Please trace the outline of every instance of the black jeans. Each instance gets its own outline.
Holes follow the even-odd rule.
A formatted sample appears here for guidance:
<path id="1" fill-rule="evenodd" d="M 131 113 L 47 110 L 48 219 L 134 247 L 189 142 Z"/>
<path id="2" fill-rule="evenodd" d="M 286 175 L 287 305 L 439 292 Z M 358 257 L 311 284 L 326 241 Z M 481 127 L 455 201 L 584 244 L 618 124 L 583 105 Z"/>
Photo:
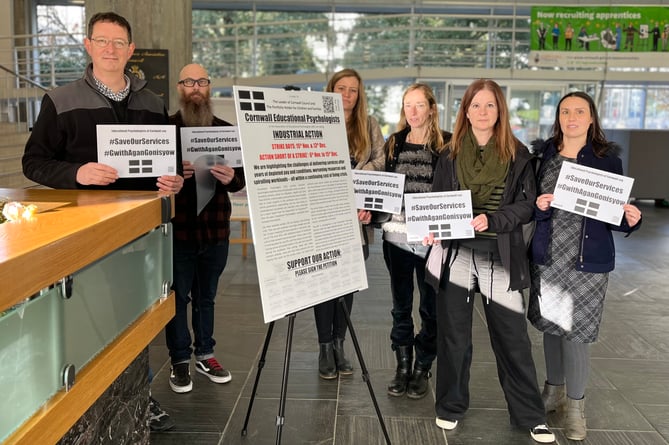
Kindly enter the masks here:
<path id="1" fill-rule="evenodd" d="M 345 315 L 339 302 L 339 297 L 319 304 L 314 306 L 314 313 L 319 343 L 328 343 L 332 341 L 336 338 L 344 339 L 346 334 L 347 326 Z M 349 314 L 350 316 L 353 300 L 353 293 L 343 296 Z"/>
<path id="2" fill-rule="evenodd" d="M 459 420 L 463 418 L 470 405 L 469 381 L 473 353 L 472 330 L 475 292 L 480 292 L 492 347 L 496 361 L 498 378 L 505 396 L 512 425 L 527 428 L 546 423 L 544 409 L 537 383 L 537 378 L 526 321 L 524 299 L 520 291 L 509 291 L 503 265 L 497 253 L 473 250 L 462 246 L 453 254 L 448 271 L 448 284 L 445 290 L 441 288 L 437 302 L 439 327 L 435 414 L 451 420 Z"/>
<path id="3" fill-rule="evenodd" d="M 391 311 L 393 322 L 390 338 L 394 350 L 398 346 L 415 346 L 416 356 L 416 361 L 429 367 L 436 357 L 436 295 L 434 289 L 425 282 L 425 269 L 426 259 L 398 247 L 384 240 L 383 245 L 384 259 L 389 272 L 393 307 Z M 418 334 L 414 334 L 414 324 L 412 316 L 414 285 L 414 270 L 420 298 L 419 309 L 421 320 L 421 327 Z"/>

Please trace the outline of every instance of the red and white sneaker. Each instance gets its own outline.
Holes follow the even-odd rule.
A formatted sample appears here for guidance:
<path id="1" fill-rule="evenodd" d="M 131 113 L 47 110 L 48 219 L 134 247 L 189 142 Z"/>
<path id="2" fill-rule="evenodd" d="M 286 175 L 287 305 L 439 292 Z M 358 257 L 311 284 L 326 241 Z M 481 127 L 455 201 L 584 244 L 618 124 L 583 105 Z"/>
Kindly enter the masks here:
<path id="1" fill-rule="evenodd" d="M 232 380 L 231 374 L 228 370 L 224 369 L 214 357 L 202 360 L 196 360 L 195 367 L 197 372 L 206 376 L 214 383 L 226 383 Z"/>

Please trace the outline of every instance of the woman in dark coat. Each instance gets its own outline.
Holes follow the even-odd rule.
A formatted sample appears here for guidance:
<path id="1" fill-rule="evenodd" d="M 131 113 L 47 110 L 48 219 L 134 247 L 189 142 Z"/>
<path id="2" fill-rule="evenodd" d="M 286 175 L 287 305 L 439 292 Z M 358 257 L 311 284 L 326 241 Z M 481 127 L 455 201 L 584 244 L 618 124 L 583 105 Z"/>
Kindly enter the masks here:
<path id="1" fill-rule="evenodd" d="M 506 398 L 511 424 L 528 430 L 536 442 L 549 443 L 556 439 L 546 424 L 546 418 L 538 386 L 528 333 L 522 289 L 529 286 L 529 268 L 522 226 L 531 221 L 536 192 L 533 164 L 529 151 L 512 134 L 505 98 L 498 84 L 488 79 L 480 79 L 473 82 L 464 93 L 451 140 L 440 157 L 435 173 L 433 191 L 471 190 L 474 217 L 471 223 L 475 238 L 434 242 L 432 237 L 426 238 L 426 244 L 434 244 L 428 259 L 428 279 L 438 288 L 437 307 L 438 333 L 437 340 L 436 423 L 441 429 L 454 430 L 469 408 L 469 380 L 473 349 L 472 340 L 474 293 L 481 293 L 492 347 L 497 361 L 498 377 Z"/>
<path id="2" fill-rule="evenodd" d="M 570 440 L 583 440 L 586 436 L 586 424 L 584 412 L 585 391 L 589 370 L 589 346 L 597 339 L 608 280 L 608 272 L 613 271 L 615 254 L 612 229 L 629 233 L 640 227 L 641 212 L 636 206 L 629 204 L 623 206 L 625 216 L 618 226 L 550 207 L 557 178 L 563 162 L 571 162 L 617 174 L 623 174 L 621 160 L 615 153 L 615 147 L 605 139 L 592 98 L 584 92 L 572 92 L 563 97 L 558 104 L 552 136 L 547 142 L 538 145 L 535 151 L 541 155 L 541 164 L 538 176 L 538 195 L 535 213 L 536 229 L 532 243 L 531 284 L 528 317 L 534 326 L 544 333 L 544 348 L 547 376 L 542 396 L 547 411 L 560 410 L 566 406 L 565 433 Z"/>

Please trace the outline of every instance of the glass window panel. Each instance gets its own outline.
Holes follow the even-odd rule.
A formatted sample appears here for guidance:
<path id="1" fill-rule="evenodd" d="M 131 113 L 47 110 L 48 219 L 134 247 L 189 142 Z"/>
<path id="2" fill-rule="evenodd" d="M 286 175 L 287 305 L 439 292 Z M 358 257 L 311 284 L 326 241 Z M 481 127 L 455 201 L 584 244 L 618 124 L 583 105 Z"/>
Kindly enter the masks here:
<path id="1" fill-rule="evenodd" d="M 0 387 L 2 391 L 0 402 L 0 443 L 4 440 L 62 387 L 60 376 L 64 361 L 63 349 L 62 324 L 63 301 L 57 288 L 50 291 L 23 304 L 18 305 L 0 315 Z"/>
<path id="2" fill-rule="evenodd" d="M 665 129 L 669 128 L 669 89 L 665 88 L 648 88 L 646 105 L 645 126 L 646 129 Z"/>
<path id="3" fill-rule="evenodd" d="M 645 89 L 635 86 L 611 86 L 603 90 L 603 104 L 600 108 L 599 112 L 603 128 L 620 129 L 632 129 L 643 128 L 643 120 L 645 109 Z"/>

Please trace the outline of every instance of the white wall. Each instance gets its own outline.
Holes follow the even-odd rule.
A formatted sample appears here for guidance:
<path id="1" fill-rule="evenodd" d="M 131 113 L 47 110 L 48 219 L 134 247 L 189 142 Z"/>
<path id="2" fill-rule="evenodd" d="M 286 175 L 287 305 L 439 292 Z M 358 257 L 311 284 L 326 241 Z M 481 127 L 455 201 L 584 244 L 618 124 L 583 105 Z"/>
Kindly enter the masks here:
<path id="1" fill-rule="evenodd" d="M 235 110 L 234 99 L 230 97 L 221 98 L 219 97 L 212 97 L 211 100 L 214 112 L 215 115 L 220 118 L 233 124 L 237 124 L 236 117 L 236 112 Z"/>

